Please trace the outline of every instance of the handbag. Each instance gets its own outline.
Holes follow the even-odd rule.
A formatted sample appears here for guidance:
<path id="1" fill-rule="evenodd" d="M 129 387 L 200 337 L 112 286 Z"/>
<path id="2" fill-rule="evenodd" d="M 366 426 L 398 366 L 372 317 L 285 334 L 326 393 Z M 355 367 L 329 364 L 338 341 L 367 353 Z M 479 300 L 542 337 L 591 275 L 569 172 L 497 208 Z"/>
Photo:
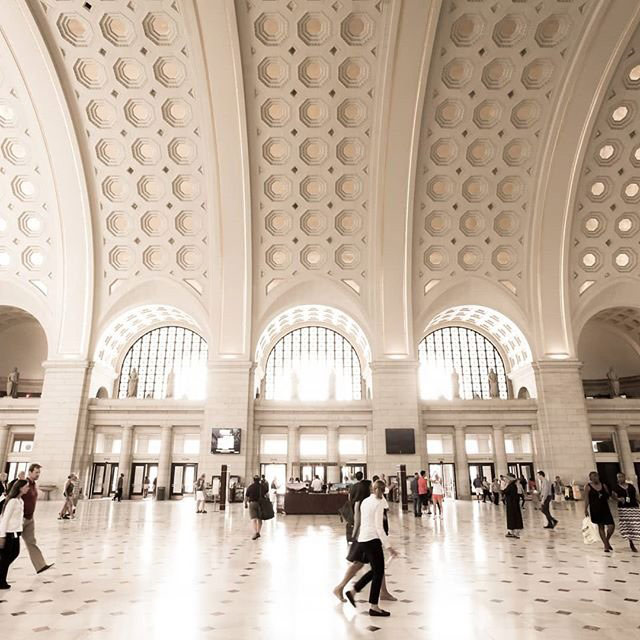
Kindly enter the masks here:
<path id="1" fill-rule="evenodd" d="M 260 519 L 264 521 L 274 518 L 274 511 L 272 502 L 266 497 L 261 497 L 258 502 L 260 513 Z"/>
<path id="2" fill-rule="evenodd" d="M 354 522 L 354 513 L 353 508 L 351 503 L 348 499 L 345 503 L 338 508 L 338 513 L 342 519 L 349 525 L 353 526 Z"/>

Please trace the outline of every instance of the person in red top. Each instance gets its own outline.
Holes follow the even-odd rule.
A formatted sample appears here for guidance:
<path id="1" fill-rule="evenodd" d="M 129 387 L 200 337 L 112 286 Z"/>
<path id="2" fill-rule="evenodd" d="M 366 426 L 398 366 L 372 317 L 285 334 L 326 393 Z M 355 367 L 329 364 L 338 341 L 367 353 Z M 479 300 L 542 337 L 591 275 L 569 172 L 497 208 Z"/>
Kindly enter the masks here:
<path id="1" fill-rule="evenodd" d="M 41 470 L 41 465 L 35 463 L 30 465 L 27 478 L 29 485 L 29 489 L 22 499 L 24 506 L 24 516 L 22 536 L 22 540 L 26 547 L 35 570 L 39 574 L 50 568 L 54 563 L 47 564 L 37 544 L 35 536 L 35 530 L 34 513 L 38 497 L 37 481 L 39 478 Z"/>
<path id="2" fill-rule="evenodd" d="M 418 481 L 418 492 L 419 496 L 422 506 L 427 508 L 426 514 L 430 516 L 429 501 L 429 489 L 425 471 L 421 469 L 420 474 Z"/>

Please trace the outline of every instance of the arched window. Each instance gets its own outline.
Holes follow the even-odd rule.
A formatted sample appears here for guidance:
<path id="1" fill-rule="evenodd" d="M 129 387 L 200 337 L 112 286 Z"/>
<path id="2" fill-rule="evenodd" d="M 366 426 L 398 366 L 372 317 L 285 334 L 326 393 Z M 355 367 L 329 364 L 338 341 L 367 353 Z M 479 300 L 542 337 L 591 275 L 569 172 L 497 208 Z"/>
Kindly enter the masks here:
<path id="1" fill-rule="evenodd" d="M 292 399 L 309 400 L 326 400 L 334 398 L 338 400 L 361 400 L 361 368 L 358 356 L 352 345 L 341 335 L 333 330 L 317 326 L 295 329 L 281 338 L 272 349 L 267 360 L 265 399 L 288 400 Z"/>
<path id="2" fill-rule="evenodd" d="M 154 329 L 140 337 L 129 350 L 123 362 L 119 381 L 118 398 L 126 398 L 131 371 L 136 368 L 138 376 L 137 398 L 152 397 L 156 399 L 170 397 L 192 399 L 204 399 L 206 391 L 207 355 L 207 343 L 201 336 L 191 330 L 175 326 L 168 326 Z"/>
<path id="3" fill-rule="evenodd" d="M 452 398 L 452 374 L 455 369 L 459 379 L 459 396 L 464 399 L 471 399 L 475 397 L 489 398 L 490 394 L 488 377 L 491 369 L 497 373 L 499 397 L 504 399 L 508 398 L 507 382 L 503 360 L 494 345 L 480 333 L 465 327 L 444 327 L 429 334 L 419 343 L 420 383 L 421 398 L 425 399 Z"/>

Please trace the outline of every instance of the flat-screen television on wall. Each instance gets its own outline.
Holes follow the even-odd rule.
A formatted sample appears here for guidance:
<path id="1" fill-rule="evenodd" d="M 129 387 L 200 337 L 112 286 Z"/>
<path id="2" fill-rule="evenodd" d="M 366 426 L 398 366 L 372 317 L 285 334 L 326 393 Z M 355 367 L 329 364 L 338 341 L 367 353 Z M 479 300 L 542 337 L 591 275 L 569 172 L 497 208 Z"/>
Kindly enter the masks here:
<path id="1" fill-rule="evenodd" d="M 212 428 L 211 445 L 211 454 L 240 454 L 241 450 L 241 428 Z"/>
<path id="2" fill-rule="evenodd" d="M 415 433 L 413 428 L 395 428 L 393 429 L 385 429 L 386 443 L 386 454 L 415 454 Z"/>

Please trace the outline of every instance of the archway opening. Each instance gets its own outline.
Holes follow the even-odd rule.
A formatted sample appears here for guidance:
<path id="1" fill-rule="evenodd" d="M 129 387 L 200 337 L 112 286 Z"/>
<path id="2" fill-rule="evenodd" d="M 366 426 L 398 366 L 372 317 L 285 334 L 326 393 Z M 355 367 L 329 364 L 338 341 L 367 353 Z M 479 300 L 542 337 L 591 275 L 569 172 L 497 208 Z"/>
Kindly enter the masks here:
<path id="1" fill-rule="evenodd" d="M 581 331 L 578 343 L 578 356 L 582 363 L 582 375 L 584 391 L 587 397 L 601 398 L 622 396 L 631 397 L 640 397 L 640 309 L 633 307 L 613 307 L 600 311 L 588 320 Z"/>
<path id="2" fill-rule="evenodd" d="M 270 352 L 266 365 L 265 386 L 265 396 L 267 400 L 288 400 L 319 401 L 336 400 L 345 401 L 360 400 L 362 396 L 362 380 L 361 365 L 356 350 L 345 337 L 331 329 L 319 326 L 307 326 L 295 329 L 279 339 Z"/>
<path id="3" fill-rule="evenodd" d="M 29 313 L 18 307 L 2 305 L 0 309 L 0 396 L 12 395 L 16 397 L 39 397 L 42 392 L 44 373 L 42 363 L 47 359 L 48 347 L 46 335 L 43 328 L 37 319 Z"/>

